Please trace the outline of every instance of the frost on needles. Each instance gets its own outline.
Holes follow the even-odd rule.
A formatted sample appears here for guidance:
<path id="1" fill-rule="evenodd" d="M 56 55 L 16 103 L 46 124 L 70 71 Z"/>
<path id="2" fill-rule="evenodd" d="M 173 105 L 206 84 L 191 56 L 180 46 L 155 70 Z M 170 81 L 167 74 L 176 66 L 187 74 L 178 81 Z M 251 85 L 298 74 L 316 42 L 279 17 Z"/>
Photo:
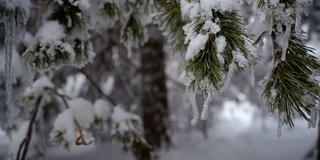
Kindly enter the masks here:
<path id="1" fill-rule="evenodd" d="M 181 76 L 181 79 L 187 87 L 187 92 L 192 95 L 202 92 L 205 94 L 205 103 L 201 115 L 202 115 L 201 119 L 205 120 L 209 111 L 210 102 L 214 93 L 216 92 L 221 93 L 226 90 L 230 82 L 233 72 L 235 66 L 242 71 L 246 65 L 254 65 L 259 57 L 254 53 L 250 52 L 247 47 L 250 42 L 247 35 L 244 31 L 240 12 L 239 12 L 242 1 L 219 0 L 215 1 L 208 0 L 192 1 L 181 0 L 182 14 L 187 16 L 185 18 L 188 23 L 183 28 L 186 35 L 185 43 L 188 45 L 185 57 L 186 63 L 184 72 Z M 197 109 L 193 101 L 193 106 L 195 113 L 192 123 L 195 124 L 195 120 L 198 116 Z"/>
<path id="2" fill-rule="evenodd" d="M 273 46 L 272 52 L 274 57 L 272 63 L 274 64 L 271 74 L 263 81 L 262 85 L 264 89 L 262 96 L 270 112 L 277 112 L 280 116 L 279 121 L 279 125 L 288 124 L 294 126 L 292 119 L 296 113 L 297 113 L 308 121 L 310 126 L 315 127 L 317 110 L 316 108 L 319 100 L 319 93 L 320 89 L 318 83 L 319 83 L 315 78 L 320 68 L 319 60 L 315 56 L 312 48 L 306 47 L 303 42 L 303 38 L 300 32 L 301 14 L 302 16 L 303 11 L 307 11 L 309 6 L 313 2 L 310 0 L 259 0 L 255 2 L 256 11 L 261 15 L 258 21 L 253 24 L 257 26 L 263 23 L 269 27 L 259 32 L 262 34 L 257 35 L 256 43 L 262 42 L 262 37 L 268 37 L 271 39 Z"/>

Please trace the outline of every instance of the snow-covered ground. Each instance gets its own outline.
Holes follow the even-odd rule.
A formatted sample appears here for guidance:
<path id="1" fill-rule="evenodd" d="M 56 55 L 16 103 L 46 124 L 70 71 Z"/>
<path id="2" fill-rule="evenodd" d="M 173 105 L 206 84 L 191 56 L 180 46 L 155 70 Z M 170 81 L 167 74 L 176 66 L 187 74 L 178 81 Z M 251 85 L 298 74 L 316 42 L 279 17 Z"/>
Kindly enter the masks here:
<path id="1" fill-rule="evenodd" d="M 255 118 L 256 109 L 246 102 L 240 103 L 230 101 L 224 102 L 224 110 L 218 114 L 218 118 L 213 128 L 208 131 L 209 138 L 204 140 L 202 133 L 196 130 L 189 132 L 178 133 L 173 136 L 175 147 L 167 151 L 161 151 L 161 160 L 249 160 L 302 160 L 305 155 L 311 148 L 315 144 L 317 135 L 317 129 L 308 129 L 306 121 L 297 119 L 295 121 L 295 128 L 283 127 L 282 133 L 282 137 L 277 137 L 277 120 L 271 117 L 267 117 L 266 121 L 266 130 L 263 130 L 261 126 L 262 123 L 260 118 Z M 133 160 L 132 155 L 122 151 L 119 145 L 104 144 L 93 146 L 82 146 L 77 148 L 73 148 L 70 152 L 59 149 L 51 149 L 48 155 L 49 160 L 106 160 Z M 6 139 L 0 138 L 3 143 Z M 0 149 L 0 153 L 4 150 Z"/>
<path id="2" fill-rule="evenodd" d="M 246 101 L 239 103 L 232 101 L 225 101 L 224 108 L 218 115 L 218 119 L 213 128 L 208 131 L 209 135 L 209 139 L 204 139 L 202 133 L 195 130 L 189 133 L 178 133 L 172 137 L 176 146 L 167 151 L 161 151 L 161 160 L 243 160 L 301 160 L 316 142 L 317 133 L 317 129 L 307 129 L 307 122 L 301 119 L 295 119 L 295 128 L 283 127 L 281 138 L 277 136 L 278 121 L 270 116 L 265 119 L 266 129 L 262 130 L 262 122 L 260 118 L 255 118 L 256 108 L 251 105 Z M 86 160 L 93 156 L 97 160 L 108 158 L 108 160 L 133 160 L 130 154 L 126 154 L 117 147 L 107 144 L 96 148 L 92 147 L 88 151 L 83 150 L 75 151 L 71 154 L 64 152 L 52 152 L 50 156 L 52 160 L 56 159 L 71 160 Z M 58 157 L 53 155 L 59 155 Z"/>
<path id="3" fill-rule="evenodd" d="M 225 102 L 223 112 L 219 114 L 219 121 L 213 128 L 208 131 L 209 135 L 209 139 L 204 139 L 202 133 L 195 131 L 191 133 L 182 133 L 173 137 L 176 144 L 175 149 L 162 152 L 162 160 L 195 160 L 199 159 L 204 160 L 302 160 L 303 158 L 316 142 L 317 133 L 317 129 L 308 129 L 306 120 L 299 119 L 295 120 L 295 128 L 291 128 L 284 126 L 283 128 L 281 137 L 277 137 L 277 120 L 271 117 L 265 118 L 266 130 L 262 129 L 262 125 L 261 119 L 253 119 L 254 108 L 248 106 L 243 104 L 238 104 L 234 102 Z M 237 113 L 232 116 L 229 115 L 235 113 Z"/>

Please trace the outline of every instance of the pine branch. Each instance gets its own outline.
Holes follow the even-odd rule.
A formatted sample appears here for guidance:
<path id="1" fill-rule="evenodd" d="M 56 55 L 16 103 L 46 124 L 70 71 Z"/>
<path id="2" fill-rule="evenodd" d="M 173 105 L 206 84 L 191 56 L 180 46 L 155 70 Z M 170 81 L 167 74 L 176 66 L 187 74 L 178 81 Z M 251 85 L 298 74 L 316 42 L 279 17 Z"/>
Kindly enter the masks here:
<path id="1" fill-rule="evenodd" d="M 245 59 L 249 59 L 249 51 L 245 45 L 247 36 L 242 29 L 242 24 L 238 15 L 237 12 L 229 12 L 221 13 L 220 11 L 216 11 L 212 10 L 212 17 L 211 21 L 215 22 L 216 18 L 220 20 L 216 23 L 219 25 L 220 29 L 216 34 L 212 33 L 209 33 L 208 38 L 205 44 L 203 49 L 198 52 L 193 59 L 189 59 L 186 63 L 186 68 L 185 66 L 186 73 L 195 76 L 195 79 L 190 83 L 189 89 L 194 91 L 197 90 L 203 90 L 200 83 L 207 81 L 215 88 L 211 90 L 220 90 L 224 85 L 224 75 L 234 68 L 229 68 L 231 64 L 235 62 L 239 70 L 242 71 L 244 66 L 235 61 L 234 52 L 240 52 Z M 223 59 L 223 63 L 219 61 L 218 54 L 217 45 L 215 39 L 221 36 L 225 37 L 226 45 L 225 49 L 221 55 Z M 202 34 L 205 23 L 200 17 L 196 20 L 194 22 L 195 27 L 193 29 L 196 34 Z"/>
<path id="2" fill-rule="evenodd" d="M 77 145 L 88 145 L 92 144 L 93 140 L 89 140 L 88 142 L 84 139 L 84 135 L 82 129 L 82 128 L 79 123 L 77 119 L 74 116 L 73 118 L 74 122 L 79 133 L 79 136 L 76 138 L 75 143 Z M 49 90 L 57 96 L 61 98 L 62 99 L 64 104 L 67 109 L 69 109 L 70 108 L 66 98 L 71 99 L 68 96 L 64 95 L 63 95 L 59 93 L 54 89 L 52 88 L 46 87 L 45 90 Z"/>
<path id="3" fill-rule="evenodd" d="M 320 88 L 317 81 L 314 78 L 314 72 L 320 70 L 320 64 L 317 59 L 314 55 L 309 54 L 309 52 L 313 53 L 313 49 L 310 48 L 303 45 L 301 40 L 296 37 L 292 35 L 290 38 L 287 53 L 286 60 L 284 61 L 281 60 L 282 51 L 280 46 L 274 42 L 275 53 L 274 58 L 275 67 L 272 71 L 270 78 L 266 83 L 262 96 L 266 99 L 267 106 L 271 112 L 277 112 L 285 114 L 285 119 L 284 124 L 289 124 L 292 128 L 294 125 L 292 119 L 296 111 L 301 116 L 308 121 L 311 120 L 306 116 L 310 114 L 310 109 L 314 107 L 319 99 Z"/>
<path id="4" fill-rule="evenodd" d="M 184 30 L 183 32 L 183 27 L 186 23 L 183 19 L 181 15 L 180 4 L 174 0 L 169 1 L 161 0 L 155 0 L 155 14 L 153 18 L 155 23 L 159 26 L 160 30 L 163 31 L 164 35 L 167 36 L 169 44 L 173 47 L 173 53 L 184 54 L 187 48 L 187 44 L 184 43 L 185 37 Z"/>
<path id="5" fill-rule="evenodd" d="M 86 15 L 84 13 L 79 7 L 72 4 L 67 0 L 61 0 L 63 1 L 62 5 L 58 4 L 55 0 L 55 7 L 54 11 L 48 18 L 48 20 L 55 20 L 59 22 L 61 24 L 66 27 L 66 31 L 70 34 L 74 28 L 83 28 L 84 20 Z"/>
<path id="6" fill-rule="evenodd" d="M 132 12 L 125 23 L 124 26 L 121 31 L 121 42 L 125 44 L 127 47 L 137 47 L 142 45 L 148 40 L 148 36 L 146 26 L 143 25 L 141 21 L 141 15 L 135 12 Z M 128 48 L 130 49 L 132 48 Z"/>

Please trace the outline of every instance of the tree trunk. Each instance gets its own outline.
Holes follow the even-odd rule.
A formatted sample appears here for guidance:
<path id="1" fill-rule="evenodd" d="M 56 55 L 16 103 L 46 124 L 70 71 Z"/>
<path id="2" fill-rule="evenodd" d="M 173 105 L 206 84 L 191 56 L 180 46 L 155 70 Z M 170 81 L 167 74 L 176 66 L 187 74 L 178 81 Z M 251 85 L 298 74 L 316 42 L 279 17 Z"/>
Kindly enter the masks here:
<path id="1" fill-rule="evenodd" d="M 318 138 L 315 151 L 316 153 L 316 157 L 317 155 L 316 160 L 320 160 L 320 151 L 319 153 L 320 149 L 320 121 L 318 121 Z M 320 115 L 319 113 L 318 116 Z"/>
<path id="2" fill-rule="evenodd" d="M 145 137 L 148 143 L 156 149 L 160 148 L 165 144 L 170 144 L 170 139 L 167 132 L 168 130 L 168 118 L 169 114 L 168 107 L 167 97 L 166 80 L 164 63 L 165 57 L 163 47 L 164 41 L 161 32 L 156 29 L 157 28 L 153 26 L 149 28 L 150 34 L 148 42 L 142 47 L 141 54 L 141 103 L 142 113 L 144 128 Z"/>

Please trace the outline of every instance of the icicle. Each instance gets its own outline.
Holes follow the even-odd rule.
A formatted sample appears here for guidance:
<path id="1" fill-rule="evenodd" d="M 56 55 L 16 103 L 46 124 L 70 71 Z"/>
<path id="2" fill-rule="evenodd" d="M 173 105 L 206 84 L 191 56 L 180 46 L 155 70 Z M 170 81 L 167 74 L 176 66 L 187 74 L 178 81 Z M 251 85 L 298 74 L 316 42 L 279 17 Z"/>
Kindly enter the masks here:
<path id="1" fill-rule="evenodd" d="M 72 20 L 70 16 L 71 15 L 66 15 L 67 21 L 68 19 L 67 26 L 69 28 L 73 27 L 72 26 Z"/>
<path id="2" fill-rule="evenodd" d="M 286 22 L 286 29 L 283 41 L 282 52 L 281 60 L 284 61 L 285 61 L 286 57 L 287 49 L 288 49 L 289 39 L 291 32 L 291 24 L 288 22 Z"/>
<path id="3" fill-rule="evenodd" d="M 278 137 L 282 137 L 281 136 L 282 127 L 284 122 L 284 117 L 283 113 L 279 113 L 278 129 L 277 134 Z"/>
<path id="4" fill-rule="evenodd" d="M 254 87 L 255 85 L 255 72 L 254 65 L 251 65 L 251 86 Z"/>
<path id="5" fill-rule="evenodd" d="M 207 92 L 209 93 L 206 94 L 208 94 L 206 98 L 205 99 L 202 112 L 201 113 L 201 120 L 203 121 L 207 119 L 209 114 L 210 108 L 210 103 L 212 100 L 214 93 Z"/>
<path id="6" fill-rule="evenodd" d="M 25 70 L 27 74 L 27 83 L 31 89 L 32 87 L 33 89 L 33 80 L 35 76 L 35 73 L 33 69 L 31 68 L 33 67 L 27 64 L 24 64 L 24 66 L 26 70 Z"/>
<path id="7" fill-rule="evenodd" d="M 310 118 L 308 123 L 308 127 L 310 130 L 311 127 L 314 128 L 316 127 L 317 115 L 318 114 L 317 109 L 318 108 L 314 107 L 310 109 L 311 113 L 310 114 Z"/>
<path id="8" fill-rule="evenodd" d="M 12 126 L 12 119 L 11 115 L 13 103 L 12 92 L 12 83 L 13 79 L 12 70 L 12 63 L 13 51 L 15 35 L 16 27 L 16 15 L 14 14 L 5 18 L 5 66 L 6 86 L 6 101 L 7 109 L 8 127 L 11 128 Z"/>
<path id="9" fill-rule="evenodd" d="M 301 28 L 301 9 L 302 11 L 301 7 L 297 7 L 296 10 L 296 17 L 295 28 L 296 36 L 299 37 L 300 37 L 301 31 L 300 26 Z"/>
<path id="10" fill-rule="evenodd" d="M 268 34 L 271 35 L 273 30 L 273 23 L 272 22 L 268 22 L 270 23 L 269 26 Z"/>
<path id="11" fill-rule="evenodd" d="M 81 23 L 81 56 L 84 56 L 84 25 L 85 24 Z"/>
<path id="12" fill-rule="evenodd" d="M 224 82 L 224 83 L 219 91 L 220 94 L 222 94 L 222 92 L 223 92 L 229 87 L 231 80 L 234 70 L 234 63 L 231 63 L 229 66 L 229 70 Z"/>
<path id="13" fill-rule="evenodd" d="M 131 44 L 128 44 L 127 47 L 128 57 L 131 58 L 132 56 L 132 48 Z"/>
<path id="14" fill-rule="evenodd" d="M 193 119 L 191 120 L 191 124 L 194 125 L 196 124 L 199 117 L 199 113 L 198 108 L 197 106 L 195 96 L 197 95 L 194 93 L 189 93 L 189 97 L 192 104 L 194 114 L 193 115 Z"/>

